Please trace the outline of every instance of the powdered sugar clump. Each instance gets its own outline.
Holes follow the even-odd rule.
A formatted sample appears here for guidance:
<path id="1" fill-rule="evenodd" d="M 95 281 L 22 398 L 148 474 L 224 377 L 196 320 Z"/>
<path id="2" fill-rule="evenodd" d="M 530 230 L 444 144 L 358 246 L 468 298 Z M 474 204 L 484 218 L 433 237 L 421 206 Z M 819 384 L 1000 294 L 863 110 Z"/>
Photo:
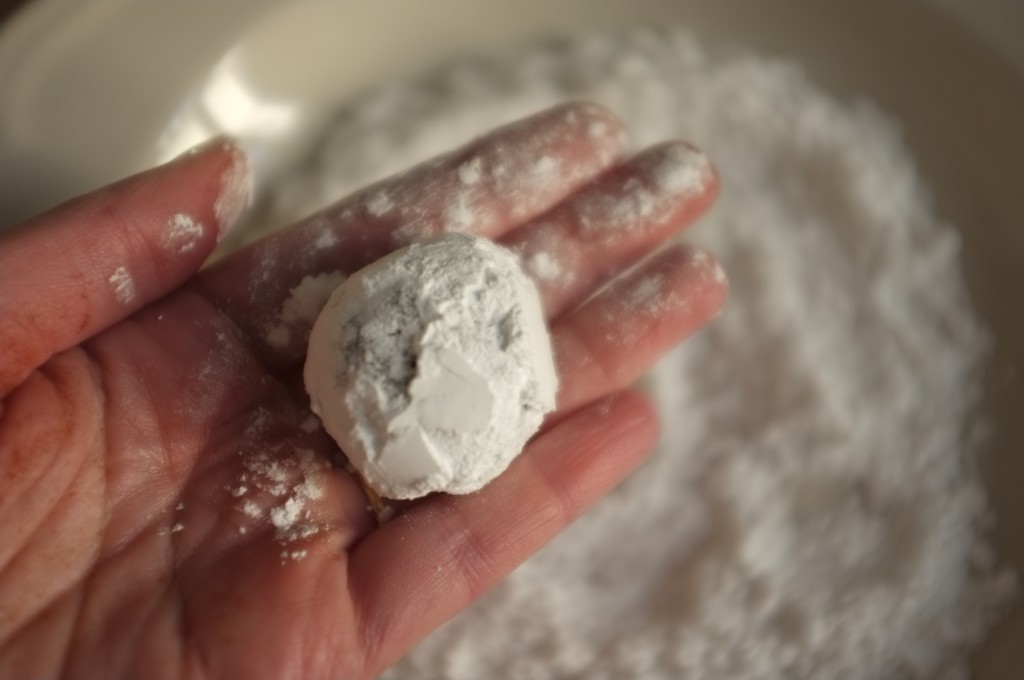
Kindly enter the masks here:
<path id="1" fill-rule="evenodd" d="M 543 281 L 557 281 L 563 274 L 562 268 L 552 255 L 546 252 L 537 252 L 527 258 L 524 263 L 528 271 L 536 278 Z"/>
<path id="2" fill-rule="evenodd" d="M 535 50 L 512 61 L 461 64 L 424 82 L 386 88 L 344 108 L 316 172 L 283 189 L 280 203 L 304 212 L 495 126 L 564 99 L 591 98 L 622 114 L 640 147 L 676 136 L 696 141 L 715 159 L 724 191 L 718 206 L 691 237 L 718 254 L 731 274 L 732 299 L 721 319 L 662 362 L 649 381 L 665 420 L 663 450 L 625 484 L 489 594 L 416 648 L 384 677 L 506 678 L 800 678 L 963 677 L 967 650 L 981 638 L 1013 585 L 982 537 L 988 513 L 972 460 L 977 441 L 969 413 L 977 401 L 979 365 L 987 344 L 967 297 L 958 266 L 958 233 L 935 215 L 911 159 L 890 121 L 870 106 L 841 104 L 812 85 L 793 65 L 745 55 L 713 55 L 684 33 L 640 33 L 618 38 L 583 38 Z M 652 208 L 648 185 L 625 186 L 622 202 L 593 211 L 593 225 L 622 213 L 622 227 Z M 652 178 L 665 189 L 685 191 L 700 177 L 699 163 L 652 168 Z M 525 263 L 539 278 L 554 268 L 531 257 Z M 475 172 L 467 167 L 461 181 L 471 187 Z"/>
<path id="3" fill-rule="evenodd" d="M 132 277 L 124 266 L 118 266 L 108 280 L 116 297 L 121 303 L 126 304 L 132 301 L 135 296 L 135 285 Z"/>
<path id="4" fill-rule="evenodd" d="M 177 213 L 168 220 L 168 230 L 165 235 L 163 241 L 165 247 L 178 254 L 182 254 L 192 251 L 204 234 L 205 229 L 203 225 L 185 213 Z"/>
<path id="5" fill-rule="evenodd" d="M 458 172 L 460 180 L 464 185 L 473 185 L 480 181 L 482 168 L 482 158 L 476 157 L 460 166 Z"/>
<path id="6" fill-rule="evenodd" d="M 664 155 L 652 165 L 651 171 L 659 187 L 673 196 L 691 196 L 702 192 L 711 181 L 713 171 L 709 160 L 705 154 L 693 148 L 677 144 L 666 147 Z"/>
<path id="7" fill-rule="evenodd" d="M 307 333 L 333 291 L 346 279 L 345 275 L 340 272 L 327 272 L 312 276 L 307 276 L 295 287 L 291 289 L 290 294 L 283 304 L 273 325 L 267 333 L 266 340 L 272 346 L 279 349 L 289 346 L 295 332 Z"/>

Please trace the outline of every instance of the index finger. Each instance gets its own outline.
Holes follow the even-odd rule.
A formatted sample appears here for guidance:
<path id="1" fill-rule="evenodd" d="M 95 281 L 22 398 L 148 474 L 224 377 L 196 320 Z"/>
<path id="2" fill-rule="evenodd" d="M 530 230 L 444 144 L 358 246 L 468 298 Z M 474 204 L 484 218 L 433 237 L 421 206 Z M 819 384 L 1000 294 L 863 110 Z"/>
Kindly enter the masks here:
<path id="1" fill-rule="evenodd" d="M 339 280 L 317 277 L 331 272 L 352 273 L 401 245 L 447 231 L 465 231 L 494 239 L 549 209 L 617 163 L 624 153 L 625 140 L 621 123 L 607 110 L 589 102 L 562 105 L 499 129 L 472 142 L 462 148 L 362 190 L 319 213 L 234 254 L 200 276 L 196 283 L 200 291 L 253 339 L 253 348 L 271 366 L 283 366 L 301 357 L 304 344 L 280 324 L 285 303 L 300 284 L 321 289 L 325 297 Z"/>

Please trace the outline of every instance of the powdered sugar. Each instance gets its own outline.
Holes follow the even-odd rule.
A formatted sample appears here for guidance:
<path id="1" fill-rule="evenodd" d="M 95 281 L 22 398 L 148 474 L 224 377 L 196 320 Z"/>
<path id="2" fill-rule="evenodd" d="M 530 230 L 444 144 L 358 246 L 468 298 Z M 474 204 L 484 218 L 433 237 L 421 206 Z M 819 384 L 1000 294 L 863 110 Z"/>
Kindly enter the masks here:
<path id="1" fill-rule="evenodd" d="M 312 276 L 307 276 L 295 287 L 291 289 L 290 294 L 280 309 L 274 324 L 267 333 L 266 340 L 271 346 L 280 349 L 288 346 L 295 334 L 306 335 L 331 294 L 347 278 L 340 272 L 327 272 Z"/>
<path id="2" fill-rule="evenodd" d="M 130 303 L 135 297 L 135 285 L 133 279 L 125 266 L 118 266 L 113 273 L 109 276 L 108 281 L 111 285 L 115 296 L 121 303 L 126 304 Z"/>
<path id="3" fill-rule="evenodd" d="M 329 249 L 336 245 L 339 241 L 337 236 L 330 229 L 323 229 L 317 236 L 314 242 L 314 249 L 319 250 Z"/>
<path id="4" fill-rule="evenodd" d="M 685 145 L 676 144 L 667 146 L 662 157 L 655 157 L 650 170 L 658 186 L 670 195 L 676 197 L 686 197 L 695 195 L 705 190 L 712 180 L 713 172 L 709 159 L 701 152 Z"/>
<path id="5" fill-rule="evenodd" d="M 628 304 L 634 307 L 641 308 L 648 307 L 658 300 L 664 284 L 663 278 L 658 275 L 652 275 L 640 281 L 626 298 Z"/>
<path id="6" fill-rule="evenodd" d="M 541 182 L 549 181 L 559 172 L 559 166 L 556 160 L 549 156 L 543 156 L 527 169 L 532 181 Z"/>
<path id="7" fill-rule="evenodd" d="M 460 180 L 464 185 L 473 185 L 481 180 L 482 158 L 476 157 L 460 166 L 458 172 Z"/>
<path id="8" fill-rule="evenodd" d="M 552 255 L 546 252 L 538 252 L 526 258 L 524 263 L 528 271 L 537 279 L 548 282 L 557 281 L 563 274 L 562 268 Z"/>
<path id="9" fill-rule="evenodd" d="M 177 254 L 188 253 L 194 249 L 204 234 L 204 226 L 185 213 L 177 213 L 168 220 L 168 229 L 163 240 L 164 247 Z"/>
<path id="10" fill-rule="evenodd" d="M 640 146 L 680 135 L 706 147 L 722 175 L 723 198 L 692 238 L 719 254 L 731 273 L 731 304 L 717 322 L 662 363 L 647 381 L 665 417 L 663 450 L 600 505 L 483 599 L 419 646 L 384 677 L 515 678 L 799 678 L 962 677 L 968 649 L 980 639 L 1013 586 L 982 538 L 987 506 L 972 463 L 977 444 L 971 414 L 980 388 L 977 371 L 987 343 L 968 301 L 958 267 L 959 238 L 936 214 L 892 123 L 867 104 L 840 104 L 813 86 L 792 65 L 744 55 L 712 55 L 684 33 L 640 33 L 614 39 L 583 38 L 533 51 L 514 61 L 459 65 L 425 83 L 390 88 L 353 104 L 340 119 L 315 183 L 300 177 L 285 194 L 314 196 L 309 209 L 508 120 L 566 98 L 594 98 L 623 115 Z M 620 204 L 593 210 L 592 227 L 605 218 L 612 229 L 592 229 L 589 237 L 600 238 L 650 210 L 655 190 L 686 192 L 703 173 L 696 164 L 652 167 L 651 182 L 623 188 Z M 650 299 L 654 281 L 637 287 L 638 304 Z"/>
<path id="11" fill-rule="evenodd" d="M 350 199 L 321 216 L 336 229 L 370 229 L 377 224 L 386 225 L 395 248 L 445 232 L 471 232 L 487 236 L 509 220 L 539 213 L 597 169 L 610 165 L 622 149 L 622 131 L 603 108 L 588 104 L 574 104 L 547 113 L 546 124 L 503 129 L 493 144 L 472 144 L 458 153 L 439 157 L 385 185 L 364 186 L 366 176 L 346 188 Z M 271 214 L 264 219 L 267 224 L 287 222 L 313 204 L 323 209 L 337 197 L 335 167 L 317 169 L 334 176 L 323 186 L 315 176 L 299 173 L 271 198 Z M 377 125 L 377 113 L 367 109 L 356 116 L 351 140 L 337 140 L 339 154 L 346 148 L 374 163 L 371 158 L 380 158 L 381 149 L 361 146 L 365 140 L 356 128 Z M 561 148 L 572 148 L 589 156 L 584 163 L 560 164 Z M 590 125 L 599 124 L 608 131 L 599 142 L 592 142 L 581 149 L 578 141 L 587 137 Z M 451 122 L 436 121 L 439 139 L 450 139 Z M 397 101 L 393 104 L 401 108 L 405 104 Z M 397 165 L 393 171 L 408 169 Z M 452 151 L 438 146 L 437 151 Z"/>
<path id="12" fill-rule="evenodd" d="M 241 471 L 236 482 L 224 486 L 224 491 L 235 500 L 234 507 L 245 519 L 239 523 L 238 532 L 244 534 L 253 526 L 267 521 L 274 529 L 275 540 L 284 545 L 316 535 L 323 528 L 311 504 L 324 497 L 326 480 L 331 465 L 311 449 L 301 446 L 292 438 L 279 439 L 270 433 L 281 430 L 296 428 L 294 424 L 281 419 L 266 408 L 258 408 L 250 415 L 243 434 L 242 445 L 238 452 Z"/>
<path id="13" fill-rule="evenodd" d="M 395 207 L 394 203 L 385 191 L 381 191 L 373 195 L 373 196 L 367 204 L 367 208 L 370 214 L 378 217 L 384 215 Z"/>
<path id="14" fill-rule="evenodd" d="M 263 510 L 259 504 L 251 500 L 245 500 L 238 507 L 245 515 L 252 519 L 260 519 L 263 515 Z M 241 493 L 236 493 L 232 490 L 232 495 L 240 495 L 244 494 L 246 489 L 242 489 Z"/>
<path id="15" fill-rule="evenodd" d="M 275 529 L 278 540 L 288 542 L 311 536 L 319 532 L 320 527 L 314 520 L 308 508 L 308 502 L 323 497 L 324 476 L 329 467 L 328 463 L 311 455 L 311 451 L 300 449 L 290 452 L 278 449 L 268 453 L 243 454 L 244 484 L 226 489 L 232 496 L 242 499 L 236 507 L 249 518 L 257 520 L 268 519 Z M 257 494 L 262 497 L 263 501 L 248 497 Z"/>
<path id="16" fill-rule="evenodd" d="M 631 176 L 616 187 L 607 182 L 598 190 L 584 191 L 570 202 L 586 237 L 614 242 L 627 230 L 660 225 L 677 209 L 683 199 L 693 197 L 706 191 L 714 176 L 709 159 L 702 153 L 684 144 L 667 144 L 645 152 L 638 159 L 640 176 Z"/>
<path id="17" fill-rule="evenodd" d="M 231 153 L 231 164 L 222 176 L 219 194 L 214 204 L 214 212 L 218 228 L 218 241 L 222 240 L 241 214 L 251 204 L 253 188 L 253 178 L 247 152 L 235 140 L 224 141 L 224 149 Z"/>

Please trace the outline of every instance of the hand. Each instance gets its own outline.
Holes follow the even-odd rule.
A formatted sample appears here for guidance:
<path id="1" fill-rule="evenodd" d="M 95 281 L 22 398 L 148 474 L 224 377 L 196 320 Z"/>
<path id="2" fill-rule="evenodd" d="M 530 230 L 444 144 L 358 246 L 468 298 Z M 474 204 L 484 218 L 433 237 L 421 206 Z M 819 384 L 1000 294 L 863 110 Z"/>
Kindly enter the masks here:
<path id="1" fill-rule="evenodd" d="M 578 104 L 559 107 L 491 133 L 466 147 L 367 189 L 196 273 L 241 209 L 247 186 L 244 156 L 229 142 L 217 141 L 165 165 L 67 203 L 0 238 L 0 678 L 368 678 L 376 674 L 523 561 L 642 462 L 657 440 L 657 417 L 648 401 L 628 387 L 655 359 L 718 312 L 725 295 L 724 277 L 713 259 L 697 250 L 671 246 L 604 289 L 610 277 L 630 267 L 706 210 L 718 189 L 714 173 L 700 154 L 681 144 L 660 145 L 624 162 L 621 123 L 598 106 Z M 311 419 L 300 373 L 310 324 L 309 310 L 287 310 L 290 294 L 308 275 L 353 271 L 396 247 L 447 228 L 474 231 L 518 251 L 542 292 L 561 381 L 557 410 L 510 468 L 483 491 L 467 496 L 434 495 L 406 507 L 379 529 L 358 482 L 331 462 L 338 448 Z"/>

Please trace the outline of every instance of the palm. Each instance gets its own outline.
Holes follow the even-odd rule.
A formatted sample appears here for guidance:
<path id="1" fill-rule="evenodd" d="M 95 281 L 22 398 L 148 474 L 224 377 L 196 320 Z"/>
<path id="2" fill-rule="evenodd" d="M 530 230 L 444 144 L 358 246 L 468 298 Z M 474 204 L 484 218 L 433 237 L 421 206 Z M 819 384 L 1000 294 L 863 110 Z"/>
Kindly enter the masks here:
<path id="1" fill-rule="evenodd" d="M 70 320 L 41 322 L 34 343 L 60 350 L 63 336 L 85 341 L 33 361 L 33 339 L 12 334 L 0 364 L 0 518 L 0 675 L 90 677 L 367 677 L 373 675 L 520 562 L 640 461 L 654 433 L 651 413 L 640 397 L 621 390 L 662 351 L 717 310 L 724 289 L 712 263 L 687 250 L 668 251 L 619 284 L 579 305 L 598 285 L 689 221 L 711 201 L 713 182 L 685 195 L 652 192 L 660 207 L 614 239 L 580 239 L 580 217 L 591 204 L 633 200 L 625 188 L 638 177 L 649 186 L 656 165 L 679 149 L 664 146 L 606 173 L 619 152 L 619 139 L 575 134 L 595 121 L 617 124 L 592 106 L 553 112 L 497 133 L 438 164 L 397 177 L 226 260 L 91 338 Z M 557 281 L 540 277 L 561 379 L 558 411 L 510 470 L 481 493 L 460 497 L 436 496 L 412 505 L 381 529 L 367 509 L 359 483 L 332 462 L 337 447 L 320 429 L 312 427 L 299 376 L 308 319 L 291 320 L 286 342 L 268 342 L 267 330 L 292 289 L 307 275 L 338 269 L 351 271 L 394 246 L 408 214 L 369 215 L 359 207 L 383 189 L 413 208 L 424 235 L 439 226 L 428 218 L 468 154 L 483 156 L 526 136 L 545 148 L 524 147 L 508 162 L 531 163 L 545 151 L 581 169 L 510 203 L 490 187 L 487 224 L 471 227 L 525 254 L 552 253 L 568 268 Z M 193 191 L 212 218 L 208 190 Z M 221 160 L 194 159 L 224 173 Z M 658 305 L 631 305 L 645 295 Z M 13 235 L 30 243 L 33 230 Z"/>

